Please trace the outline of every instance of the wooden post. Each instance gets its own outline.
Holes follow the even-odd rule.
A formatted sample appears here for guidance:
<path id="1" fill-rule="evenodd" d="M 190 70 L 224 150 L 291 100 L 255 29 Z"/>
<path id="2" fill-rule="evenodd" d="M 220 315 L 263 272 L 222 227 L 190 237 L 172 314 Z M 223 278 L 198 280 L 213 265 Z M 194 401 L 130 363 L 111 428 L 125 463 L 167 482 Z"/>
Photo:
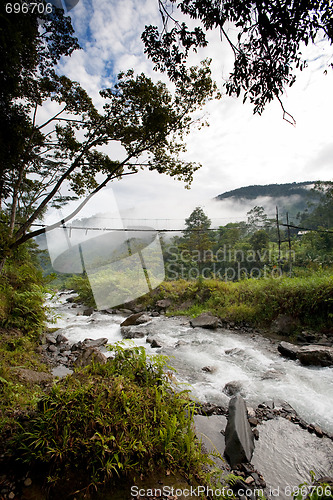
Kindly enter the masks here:
<path id="1" fill-rule="evenodd" d="M 280 263 L 281 265 L 281 239 L 280 235 L 279 222 L 278 208 L 276 205 L 276 222 L 277 226 L 278 242 L 278 264 L 281 271 Z"/>
<path id="2" fill-rule="evenodd" d="M 290 234 L 289 217 L 288 212 L 286 213 L 287 227 L 288 240 L 289 252 L 289 275 L 291 278 L 292 274 L 292 269 L 291 252 L 291 241 Z"/>

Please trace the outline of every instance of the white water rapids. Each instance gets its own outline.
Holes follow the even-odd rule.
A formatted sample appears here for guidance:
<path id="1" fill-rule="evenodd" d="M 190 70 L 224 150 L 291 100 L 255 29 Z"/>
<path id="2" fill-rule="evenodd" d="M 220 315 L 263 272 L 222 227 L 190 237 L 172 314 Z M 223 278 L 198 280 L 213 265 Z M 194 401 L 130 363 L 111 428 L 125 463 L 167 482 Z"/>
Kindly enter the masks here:
<path id="1" fill-rule="evenodd" d="M 169 364 L 176 369 L 175 376 L 185 389 L 190 389 L 192 397 L 200 402 L 207 402 L 227 407 L 230 399 L 222 390 L 228 382 L 239 381 L 248 406 L 256 407 L 260 403 L 275 400 L 287 401 L 307 423 L 317 425 L 327 432 L 333 434 L 333 368 L 303 367 L 298 361 L 288 360 L 280 356 L 277 349 L 278 342 L 255 334 L 232 331 L 220 328 L 215 331 L 190 327 L 188 318 L 159 316 L 151 319 L 148 323 L 135 327 L 136 331 L 143 330 L 145 337 L 124 342 L 144 346 L 149 354 L 161 353 L 169 356 Z M 309 480 L 309 470 L 313 469 L 318 476 L 333 475 L 333 463 L 332 442 L 327 438 L 319 438 L 282 418 L 266 422 L 259 426 L 260 437 L 256 445 L 252 463 L 263 475 L 272 493 L 268 498 L 287 499 L 286 488 L 298 486 L 305 479 Z M 76 307 L 65 301 L 69 295 L 65 294 L 49 302 L 58 320 L 49 326 L 59 328 L 58 333 L 62 333 L 72 344 L 85 339 L 107 338 L 110 344 L 124 340 L 119 327 L 125 316 L 95 312 L 90 316 L 82 315 L 83 307 Z M 154 350 L 146 341 L 147 335 L 158 340 L 163 348 Z M 214 429 L 217 440 L 221 439 L 220 428 Z M 204 371 L 203 367 L 210 367 L 211 372 Z M 106 355 L 111 354 L 105 350 Z"/>
<path id="2" fill-rule="evenodd" d="M 177 370 L 176 378 L 190 389 L 193 396 L 201 402 L 209 402 L 224 406 L 228 405 L 229 398 L 221 390 L 230 381 L 240 381 L 248 405 L 252 406 L 266 401 L 280 399 L 288 402 L 307 423 L 318 425 L 327 432 L 333 433 L 333 368 L 305 367 L 294 361 L 285 359 L 278 354 L 276 341 L 248 333 L 237 333 L 223 328 L 215 331 L 190 327 L 188 319 L 180 317 L 168 318 L 161 316 L 135 328 L 161 340 L 162 349 L 153 349 L 146 341 L 146 337 L 127 342 L 145 346 L 148 353 L 155 355 L 157 351 L 170 356 L 170 364 Z M 119 315 L 110 315 L 97 312 L 88 317 L 82 315 L 82 308 L 72 308 L 72 304 L 66 302 L 67 294 L 57 298 L 51 303 L 54 312 L 58 317 L 56 323 L 49 326 L 60 328 L 59 332 L 65 335 L 71 344 L 88 338 L 95 339 L 103 337 L 107 338 L 111 344 L 122 340 L 120 324 L 125 318 Z M 214 371 L 210 374 L 201 369 L 208 366 Z"/>

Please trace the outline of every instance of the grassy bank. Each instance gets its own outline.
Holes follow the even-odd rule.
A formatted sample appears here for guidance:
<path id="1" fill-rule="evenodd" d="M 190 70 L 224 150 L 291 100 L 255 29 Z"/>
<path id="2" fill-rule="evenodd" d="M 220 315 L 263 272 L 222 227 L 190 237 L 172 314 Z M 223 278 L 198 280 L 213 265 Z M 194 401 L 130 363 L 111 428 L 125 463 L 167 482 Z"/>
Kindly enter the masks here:
<path id="1" fill-rule="evenodd" d="M 284 276 L 276 278 L 247 279 L 236 282 L 207 279 L 200 279 L 196 281 L 189 281 L 181 280 L 164 282 L 150 294 L 136 300 L 147 308 L 154 307 L 157 301 L 163 299 L 169 299 L 171 304 L 167 311 L 174 314 L 184 314 L 194 316 L 206 311 L 210 311 L 218 316 L 224 321 L 240 324 L 246 323 L 253 326 L 266 328 L 280 315 L 289 315 L 299 322 L 300 327 L 307 327 L 318 330 L 333 328 L 333 275 L 329 273 L 318 272 L 301 277 L 291 277 Z M 87 278 L 76 277 L 68 283 L 79 293 L 79 300 L 87 304 L 93 305 L 93 297 Z"/>
<path id="2" fill-rule="evenodd" d="M 287 314 L 300 321 L 301 325 L 316 328 L 328 328 L 332 326 L 333 312 L 333 276 L 329 275 L 315 274 L 309 277 L 297 278 L 282 277 L 274 278 L 250 279 L 238 282 L 224 282 L 213 280 L 204 280 L 197 282 L 169 282 L 161 284 L 159 298 L 169 298 L 172 302 L 172 307 L 175 312 L 181 312 L 195 316 L 205 311 L 211 311 L 217 315 L 223 320 L 238 323 L 245 322 L 252 325 L 266 327 L 281 314 Z"/>

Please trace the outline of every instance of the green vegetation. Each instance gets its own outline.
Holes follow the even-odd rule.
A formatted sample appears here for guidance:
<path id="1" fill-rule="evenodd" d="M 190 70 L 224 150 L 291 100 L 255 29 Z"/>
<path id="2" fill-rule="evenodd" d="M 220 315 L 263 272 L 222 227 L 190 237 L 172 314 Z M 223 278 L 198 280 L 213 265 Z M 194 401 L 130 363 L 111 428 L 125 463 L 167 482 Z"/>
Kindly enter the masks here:
<path id="1" fill-rule="evenodd" d="M 261 327 L 269 326 L 272 321 L 280 314 L 288 314 L 299 320 L 301 325 L 318 329 L 333 326 L 333 276 L 328 273 L 317 273 L 307 277 L 297 278 L 282 277 L 278 278 L 263 278 L 259 280 L 251 279 L 238 282 L 223 282 L 215 280 L 201 280 L 189 282 L 184 280 L 180 280 L 176 282 L 165 282 L 159 287 L 158 298 L 169 298 L 172 302 L 172 313 L 179 314 L 186 314 L 196 316 L 205 311 L 210 311 L 218 316 L 223 320 L 240 324 L 244 322 L 253 325 Z"/>
<path id="2" fill-rule="evenodd" d="M 36 257 L 30 248 L 23 246 L 16 251 L 10 259 L 7 259 L 4 269 L 1 275 L 0 286 L 0 327 L 5 328 L 17 328 L 24 334 L 30 337 L 38 338 L 43 329 L 46 318 L 45 295 L 47 291 L 46 284 L 49 280 L 43 278 L 41 269 L 37 267 Z"/>
<path id="3" fill-rule="evenodd" d="M 201 451 L 200 444 L 195 437 L 193 426 L 194 404 L 189 401 L 186 391 L 178 392 L 172 386 L 165 371 L 167 359 L 159 355 L 147 359 L 144 348 L 126 348 L 122 343 L 112 347 L 114 355 L 105 365 L 93 364 L 59 382 L 38 402 L 38 410 L 16 433 L 11 441 L 14 455 L 20 461 L 27 462 L 29 467 L 42 468 L 48 478 L 49 486 L 56 487 L 67 473 L 80 477 L 81 488 L 95 488 L 117 478 L 137 478 L 155 470 L 167 470 L 172 474 L 178 472 L 191 481 L 209 481 L 209 475 L 203 471 L 203 466 L 211 463 L 209 457 Z"/>

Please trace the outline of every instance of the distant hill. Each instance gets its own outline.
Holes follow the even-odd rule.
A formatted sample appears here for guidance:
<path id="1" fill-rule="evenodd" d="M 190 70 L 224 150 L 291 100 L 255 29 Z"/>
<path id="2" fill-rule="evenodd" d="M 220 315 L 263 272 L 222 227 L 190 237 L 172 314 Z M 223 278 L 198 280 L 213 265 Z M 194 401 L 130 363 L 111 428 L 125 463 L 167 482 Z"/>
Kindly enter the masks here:
<path id="1" fill-rule="evenodd" d="M 309 209 L 317 205 L 320 199 L 320 194 L 312 189 L 317 181 L 306 181 L 302 182 L 297 182 L 281 184 L 253 185 L 240 188 L 220 194 L 213 199 L 216 201 L 223 201 L 227 200 L 253 206 L 257 205 L 272 209 L 273 206 L 278 206 L 281 211 L 288 211 L 295 217 L 298 212 L 302 212 Z"/>
<path id="2" fill-rule="evenodd" d="M 311 190 L 316 181 L 304 181 L 306 182 L 295 183 L 276 184 L 258 185 L 254 185 L 243 187 L 218 195 L 215 199 L 220 200 L 232 197 L 247 199 L 254 199 L 261 196 L 267 196 L 276 198 L 295 195 L 299 195 L 303 198 L 313 198 L 318 199 L 319 195 Z"/>

